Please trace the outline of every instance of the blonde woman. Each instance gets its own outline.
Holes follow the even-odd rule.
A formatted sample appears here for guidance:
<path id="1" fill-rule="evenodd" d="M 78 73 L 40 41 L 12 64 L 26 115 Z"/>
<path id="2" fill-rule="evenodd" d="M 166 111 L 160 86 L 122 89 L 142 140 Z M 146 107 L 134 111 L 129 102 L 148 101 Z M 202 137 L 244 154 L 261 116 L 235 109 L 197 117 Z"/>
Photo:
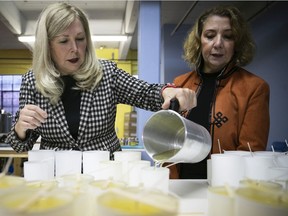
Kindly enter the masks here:
<path id="1" fill-rule="evenodd" d="M 95 55 L 95 51 L 92 44 L 87 16 L 81 9 L 66 3 L 56 3 L 50 5 L 42 11 L 37 23 L 35 47 L 33 54 L 33 68 L 23 76 L 20 92 L 20 106 L 15 118 L 15 122 L 6 140 L 15 151 L 19 152 L 31 150 L 38 137 L 41 136 L 40 149 L 77 150 L 83 151 L 92 150 L 108 150 L 112 153 L 121 149 L 115 130 L 116 105 L 122 103 L 153 111 L 169 108 L 170 99 L 176 97 L 180 104 L 180 111 L 193 108 L 196 104 L 195 94 L 192 90 L 181 88 L 169 88 L 171 85 L 155 84 L 149 84 L 144 81 L 136 79 L 117 67 L 115 63 L 105 60 L 98 60 Z"/>

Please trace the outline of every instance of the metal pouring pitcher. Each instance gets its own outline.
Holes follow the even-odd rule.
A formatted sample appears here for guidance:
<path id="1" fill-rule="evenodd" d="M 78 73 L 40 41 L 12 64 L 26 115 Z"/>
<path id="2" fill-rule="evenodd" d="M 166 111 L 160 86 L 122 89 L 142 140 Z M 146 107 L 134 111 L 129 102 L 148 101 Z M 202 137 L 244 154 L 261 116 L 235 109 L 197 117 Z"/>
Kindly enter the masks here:
<path id="1" fill-rule="evenodd" d="M 142 138 L 144 146 L 148 154 L 154 161 L 163 162 L 176 162 L 195 163 L 205 159 L 210 152 L 211 148 L 211 137 L 207 129 L 200 125 L 195 123 L 194 122 L 183 117 L 177 112 L 175 110 L 179 111 L 179 104 L 178 100 L 171 101 L 170 110 L 162 110 L 155 113 L 149 118 L 144 127 Z"/>

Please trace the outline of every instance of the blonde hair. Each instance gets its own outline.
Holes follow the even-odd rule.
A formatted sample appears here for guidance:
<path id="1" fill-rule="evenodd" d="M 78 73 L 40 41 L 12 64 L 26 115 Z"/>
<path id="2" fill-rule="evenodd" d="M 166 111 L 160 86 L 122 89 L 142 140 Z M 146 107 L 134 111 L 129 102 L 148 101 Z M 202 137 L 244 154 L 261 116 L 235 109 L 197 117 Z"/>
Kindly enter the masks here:
<path id="1" fill-rule="evenodd" d="M 220 6 L 211 9 L 207 11 L 198 18 L 195 24 L 185 40 L 184 45 L 184 53 L 183 57 L 190 66 L 194 65 L 198 68 L 200 67 L 203 60 L 201 50 L 201 36 L 205 22 L 210 16 L 216 15 L 222 17 L 229 17 L 233 35 L 234 41 L 235 43 L 234 54 L 231 60 L 240 66 L 246 65 L 252 61 L 255 51 L 255 45 L 250 33 L 248 26 L 246 22 L 237 8 L 229 6 Z"/>
<path id="2" fill-rule="evenodd" d="M 63 88 L 64 86 L 60 76 L 61 76 L 60 72 L 56 69 L 51 57 L 49 44 L 52 39 L 67 29 L 68 26 L 77 18 L 80 20 L 84 28 L 87 44 L 85 59 L 77 72 L 73 76 L 76 81 L 78 88 L 82 90 L 91 90 L 96 88 L 102 78 L 103 74 L 101 65 L 96 56 L 91 37 L 87 15 L 80 9 L 67 3 L 56 3 L 50 5 L 42 11 L 37 23 L 34 48 L 33 53 L 33 71 L 35 75 L 36 83 L 36 87 L 39 92 L 49 99 L 52 104 L 57 104 L 63 92 Z"/>

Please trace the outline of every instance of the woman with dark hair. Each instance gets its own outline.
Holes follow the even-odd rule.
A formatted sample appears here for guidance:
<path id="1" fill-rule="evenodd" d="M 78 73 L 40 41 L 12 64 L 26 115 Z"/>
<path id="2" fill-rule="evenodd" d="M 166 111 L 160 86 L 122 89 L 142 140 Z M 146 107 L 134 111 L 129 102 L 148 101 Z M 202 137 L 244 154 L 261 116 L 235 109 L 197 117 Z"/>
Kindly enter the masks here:
<path id="1" fill-rule="evenodd" d="M 212 139 L 212 145 L 211 154 L 226 150 L 249 150 L 249 145 L 253 151 L 265 150 L 267 143 L 269 131 L 269 96 L 270 92 L 268 84 L 264 80 L 248 71 L 242 67 L 252 61 L 255 47 L 246 22 L 241 15 L 238 9 L 234 7 L 229 7 L 219 6 L 209 10 L 199 17 L 184 43 L 184 58 L 190 66 L 194 68 L 192 72 L 185 73 L 175 78 L 174 82 L 176 86 L 188 88 L 196 92 L 197 98 L 197 107 L 184 114 L 187 118 L 203 126 L 210 132 Z M 186 164 L 182 163 L 177 165 L 178 175 L 174 173 L 173 176 L 185 179 L 194 178 L 203 179 L 207 178 L 207 161 L 208 157 L 204 160 L 195 164 Z"/>

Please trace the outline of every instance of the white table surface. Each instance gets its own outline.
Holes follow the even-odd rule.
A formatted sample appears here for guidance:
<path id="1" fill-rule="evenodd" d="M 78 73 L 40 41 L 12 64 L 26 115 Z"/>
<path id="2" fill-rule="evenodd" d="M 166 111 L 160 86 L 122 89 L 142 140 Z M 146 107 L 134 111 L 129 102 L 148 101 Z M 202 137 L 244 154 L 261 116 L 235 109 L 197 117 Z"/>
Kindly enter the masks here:
<path id="1" fill-rule="evenodd" d="M 207 180 L 170 180 L 169 183 L 169 191 L 179 197 L 179 216 L 202 216 L 207 215 L 208 202 L 207 197 L 207 189 L 209 185 L 208 186 Z"/>

